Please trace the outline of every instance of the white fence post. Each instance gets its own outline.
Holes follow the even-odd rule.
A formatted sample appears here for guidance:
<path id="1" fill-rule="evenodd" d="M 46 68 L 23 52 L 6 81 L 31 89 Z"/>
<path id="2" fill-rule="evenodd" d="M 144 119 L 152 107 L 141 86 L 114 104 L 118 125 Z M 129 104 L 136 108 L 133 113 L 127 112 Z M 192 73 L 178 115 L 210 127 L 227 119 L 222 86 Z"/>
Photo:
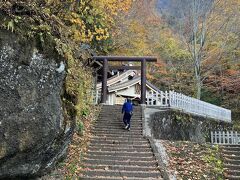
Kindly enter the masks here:
<path id="1" fill-rule="evenodd" d="M 213 132 L 211 130 L 211 143 L 213 144 L 214 143 L 213 138 Z"/>
<path id="2" fill-rule="evenodd" d="M 223 144 L 225 144 L 225 131 L 223 131 L 222 134 L 223 140 Z"/>
<path id="3" fill-rule="evenodd" d="M 214 144 L 240 144 L 240 133 L 231 131 L 229 132 L 228 130 L 227 132 L 223 131 L 212 131 L 210 132 L 211 136 L 211 143 Z"/>
<path id="4" fill-rule="evenodd" d="M 227 133 L 227 144 L 230 144 L 230 138 L 228 130 Z"/>

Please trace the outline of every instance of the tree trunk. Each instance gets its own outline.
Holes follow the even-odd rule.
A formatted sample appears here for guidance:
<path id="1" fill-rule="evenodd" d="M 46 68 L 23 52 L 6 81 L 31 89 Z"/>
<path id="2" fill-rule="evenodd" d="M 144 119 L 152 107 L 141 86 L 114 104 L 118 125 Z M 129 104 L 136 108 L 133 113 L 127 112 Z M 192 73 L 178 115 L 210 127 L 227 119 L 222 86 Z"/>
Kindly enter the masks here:
<path id="1" fill-rule="evenodd" d="M 197 77 L 196 81 L 196 85 L 197 99 L 199 99 L 200 101 L 201 97 L 201 91 L 202 85 L 201 78 L 199 77 Z"/>

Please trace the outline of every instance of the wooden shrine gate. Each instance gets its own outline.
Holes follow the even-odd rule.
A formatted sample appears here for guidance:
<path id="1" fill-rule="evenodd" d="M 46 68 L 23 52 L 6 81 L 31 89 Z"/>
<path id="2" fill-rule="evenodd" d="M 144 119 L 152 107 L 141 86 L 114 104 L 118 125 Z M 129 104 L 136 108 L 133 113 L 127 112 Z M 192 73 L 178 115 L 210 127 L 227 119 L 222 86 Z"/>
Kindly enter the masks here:
<path id="1" fill-rule="evenodd" d="M 112 69 L 132 70 L 141 69 L 141 104 L 145 104 L 146 102 L 146 63 L 149 62 L 157 62 L 157 58 L 153 57 L 132 57 L 114 56 L 94 56 L 93 58 L 97 61 L 103 61 L 103 73 L 102 78 L 103 76 L 102 84 L 101 99 L 101 103 L 105 104 L 107 100 L 107 73 L 108 69 L 114 70 Z M 110 66 L 109 68 L 108 63 L 110 61 L 131 62 L 141 62 L 141 66 Z"/>

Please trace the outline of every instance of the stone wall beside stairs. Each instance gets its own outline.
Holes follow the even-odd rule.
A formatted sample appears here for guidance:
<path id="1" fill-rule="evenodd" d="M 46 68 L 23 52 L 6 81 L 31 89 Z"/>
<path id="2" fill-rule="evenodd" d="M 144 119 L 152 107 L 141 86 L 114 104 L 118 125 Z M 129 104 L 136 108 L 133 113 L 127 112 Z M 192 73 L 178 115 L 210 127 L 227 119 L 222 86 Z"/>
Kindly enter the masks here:
<path id="1" fill-rule="evenodd" d="M 182 111 L 167 108 L 163 108 L 145 107 L 145 112 L 146 128 L 146 133 L 151 136 L 155 139 L 176 140 L 191 141 L 201 143 L 210 141 L 210 130 L 227 130 L 232 128 L 232 124 L 222 122 L 204 117 L 196 116 L 182 112 Z"/>

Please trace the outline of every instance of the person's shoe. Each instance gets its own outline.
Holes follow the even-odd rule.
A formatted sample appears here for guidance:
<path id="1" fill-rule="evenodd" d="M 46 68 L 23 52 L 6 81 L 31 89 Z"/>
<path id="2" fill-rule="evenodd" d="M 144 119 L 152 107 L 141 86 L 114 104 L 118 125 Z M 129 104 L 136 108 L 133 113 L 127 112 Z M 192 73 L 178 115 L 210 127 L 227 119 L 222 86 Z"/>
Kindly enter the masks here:
<path id="1" fill-rule="evenodd" d="M 130 127 L 126 129 L 128 130 L 129 131 L 130 131 Z"/>
<path id="2" fill-rule="evenodd" d="M 128 123 L 125 127 L 125 129 L 128 129 L 129 125 Z"/>

